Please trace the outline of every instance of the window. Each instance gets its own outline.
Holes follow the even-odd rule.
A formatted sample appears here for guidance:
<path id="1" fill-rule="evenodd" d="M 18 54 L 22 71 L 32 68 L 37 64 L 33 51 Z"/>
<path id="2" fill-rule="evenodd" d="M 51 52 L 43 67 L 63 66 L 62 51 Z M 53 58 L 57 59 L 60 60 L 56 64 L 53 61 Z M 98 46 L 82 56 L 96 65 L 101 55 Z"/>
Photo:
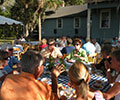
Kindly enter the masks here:
<path id="1" fill-rule="evenodd" d="M 79 28 L 80 26 L 80 19 L 81 18 L 77 17 L 75 18 L 74 19 L 74 28 Z"/>
<path id="2" fill-rule="evenodd" d="M 63 21 L 60 17 L 60 19 L 57 19 L 57 28 L 62 28 L 63 26 Z"/>
<path id="3" fill-rule="evenodd" d="M 102 10 L 100 14 L 100 28 L 110 28 L 110 10 Z"/>

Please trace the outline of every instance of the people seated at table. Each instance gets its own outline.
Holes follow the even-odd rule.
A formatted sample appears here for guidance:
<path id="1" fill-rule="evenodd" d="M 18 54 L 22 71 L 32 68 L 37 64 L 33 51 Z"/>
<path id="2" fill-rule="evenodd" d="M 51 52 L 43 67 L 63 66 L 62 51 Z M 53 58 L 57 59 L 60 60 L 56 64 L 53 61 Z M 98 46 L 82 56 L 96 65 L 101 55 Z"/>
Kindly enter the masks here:
<path id="1" fill-rule="evenodd" d="M 86 39 L 86 43 L 81 47 L 85 50 L 86 50 L 87 55 L 89 56 L 93 56 L 95 53 L 96 48 L 95 47 L 93 44 L 93 42 L 92 44 L 90 39 Z"/>
<path id="2" fill-rule="evenodd" d="M 91 90 L 90 92 L 89 86 L 90 76 L 88 69 L 82 62 L 77 61 L 69 68 L 68 75 L 71 83 L 71 87 L 75 89 L 76 93 L 75 91 L 76 97 L 72 97 L 69 99 L 68 99 L 63 96 L 60 97 L 60 100 L 104 100 L 102 92 L 98 91 L 92 92 Z M 60 65 L 56 66 L 57 67 L 53 69 L 52 74 L 52 85 L 54 85 L 54 87 L 57 87 L 53 90 L 58 96 L 59 94 L 59 92 L 57 84 L 57 78 L 63 71 L 63 67 L 64 67 L 63 65 L 59 66 Z"/>
<path id="3" fill-rule="evenodd" d="M 71 53 L 67 56 L 66 57 L 67 61 L 70 63 L 72 63 L 76 61 L 77 60 L 78 60 L 82 62 L 87 62 L 87 55 L 85 50 L 81 48 L 82 44 L 82 41 L 79 39 L 75 39 L 74 41 L 74 45 L 75 49 L 71 51 Z"/>
<path id="4" fill-rule="evenodd" d="M 62 41 L 61 42 L 63 45 L 63 47 L 67 46 L 67 40 L 66 36 L 62 36 Z"/>
<path id="5" fill-rule="evenodd" d="M 103 46 L 101 51 L 102 55 L 102 61 L 101 59 L 100 63 L 96 64 L 95 65 L 96 68 L 102 70 L 104 75 L 107 75 L 105 66 L 107 62 L 108 63 L 110 64 L 111 59 L 110 54 L 114 49 L 110 44 L 108 44 Z M 114 71 L 111 67 L 111 73 L 114 77 L 115 73 L 115 69 Z M 109 79 L 109 83 L 112 83 L 113 82 L 112 79 Z"/>
<path id="6" fill-rule="evenodd" d="M 82 41 L 82 44 L 85 44 L 85 41 L 83 36 L 80 36 L 80 40 Z"/>
<path id="7" fill-rule="evenodd" d="M 0 86 L 1 88 L 2 83 L 7 75 L 13 72 L 13 70 L 8 64 L 8 60 L 9 56 L 7 51 L 1 50 L 0 51 Z"/>
<path id="8" fill-rule="evenodd" d="M 21 63 L 20 61 L 22 68 L 22 72 L 20 74 L 14 75 L 12 74 L 8 75 L 4 81 L 0 90 L 0 100 L 58 100 L 56 95 L 52 92 L 51 87 L 47 84 L 36 79 L 42 75 L 44 68 L 43 64 L 44 60 L 42 56 L 41 56 L 39 52 L 35 51 L 28 51 L 22 56 Z"/>
<path id="9" fill-rule="evenodd" d="M 100 54 L 101 52 L 101 47 L 99 43 L 97 42 L 95 38 L 93 40 L 92 38 L 92 43 L 93 43 L 96 49 L 95 48 L 95 53 Z"/>
<path id="10" fill-rule="evenodd" d="M 19 39 L 19 41 L 25 42 L 26 41 L 23 35 L 21 35 Z"/>
<path id="11" fill-rule="evenodd" d="M 112 42 L 112 46 L 116 46 L 118 39 L 117 37 L 113 37 Z"/>
<path id="12" fill-rule="evenodd" d="M 19 66 L 20 62 L 17 57 L 13 56 L 13 48 L 10 48 L 8 49 L 9 57 L 8 65 L 13 69 L 14 65 L 17 66 Z"/>
<path id="13" fill-rule="evenodd" d="M 114 50 L 111 54 L 111 59 L 112 57 L 110 67 L 109 64 L 106 66 L 107 73 L 109 74 L 109 80 L 111 78 L 111 74 L 110 73 L 111 69 L 109 68 L 111 68 L 115 69 L 117 73 L 115 77 L 117 78 L 114 78 L 115 80 L 113 85 L 112 88 L 111 88 L 105 93 L 104 94 L 105 99 L 109 100 L 110 99 L 115 96 L 115 99 L 113 100 L 120 100 L 120 49 L 116 49 L 118 50 Z"/>
<path id="14" fill-rule="evenodd" d="M 43 48 L 48 47 L 47 40 L 48 39 L 43 38 L 41 41 L 41 45 L 39 47 L 40 52 Z"/>
<path id="15" fill-rule="evenodd" d="M 47 47 L 41 50 L 43 51 L 40 52 L 42 56 L 48 59 L 49 59 L 50 55 L 51 56 L 56 59 L 57 58 L 61 58 L 62 57 L 62 53 L 60 51 L 56 46 L 55 48 L 55 40 L 53 39 L 49 39 L 48 43 L 48 47 Z"/>
<path id="16" fill-rule="evenodd" d="M 20 35 L 17 35 L 16 39 L 14 40 L 14 44 L 18 44 L 20 41 Z"/>
<path id="17" fill-rule="evenodd" d="M 120 39 L 119 39 L 116 44 L 116 47 L 120 48 Z"/>
<path id="18" fill-rule="evenodd" d="M 72 43 L 73 43 L 72 39 L 71 38 L 67 38 L 67 46 L 64 47 L 61 51 L 63 55 L 66 54 L 67 55 L 71 53 L 71 51 L 75 49 L 75 48 Z"/>

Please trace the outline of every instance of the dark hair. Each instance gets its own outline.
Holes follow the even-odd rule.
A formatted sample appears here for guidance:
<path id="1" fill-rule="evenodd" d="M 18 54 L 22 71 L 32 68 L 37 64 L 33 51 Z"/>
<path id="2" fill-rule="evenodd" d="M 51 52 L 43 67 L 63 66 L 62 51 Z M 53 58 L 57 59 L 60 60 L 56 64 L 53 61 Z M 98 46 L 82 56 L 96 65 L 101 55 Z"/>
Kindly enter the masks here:
<path id="1" fill-rule="evenodd" d="M 49 39 L 48 42 L 49 43 L 55 44 L 55 40 L 53 39 Z"/>
<path id="2" fill-rule="evenodd" d="M 3 50 L 0 50 L 0 60 L 3 61 L 1 60 L 6 60 L 9 56 L 8 52 Z"/>
<path id="3" fill-rule="evenodd" d="M 67 38 L 67 42 L 68 46 L 69 44 L 73 44 L 71 43 L 73 42 L 71 38 Z"/>
<path id="4" fill-rule="evenodd" d="M 113 51 L 110 55 L 116 58 L 116 60 L 120 62 L 120 49 L 117 49 Z"/>
<path id="5" fill-rule="evenodd" d="M 44 60 L 40 53 L 36 51 L 28 50 L 30 51 L 28 51 L 24 53 L 20 62 L 21 66 L 22 66 L 22 70 L 25 72 L 32 73 L 35 71 L 35 67 L 39 66 L 41 61 L 45 61 Z"/>
<path id="6" fill-rule="evenodd" d="M 74 40 L 74 45 L 78 42 L 82 47 L 82 41 L 81 40 L 77 38 L 77 39 Z"/>
<path id="7" fill-rule="evenodd" d="M 101 52 L 107 54 L 105 55 L 110 55 L 111 51 L 112 53 L 113 47 L 111 45 L 107 44 L 103 46 Z"/>

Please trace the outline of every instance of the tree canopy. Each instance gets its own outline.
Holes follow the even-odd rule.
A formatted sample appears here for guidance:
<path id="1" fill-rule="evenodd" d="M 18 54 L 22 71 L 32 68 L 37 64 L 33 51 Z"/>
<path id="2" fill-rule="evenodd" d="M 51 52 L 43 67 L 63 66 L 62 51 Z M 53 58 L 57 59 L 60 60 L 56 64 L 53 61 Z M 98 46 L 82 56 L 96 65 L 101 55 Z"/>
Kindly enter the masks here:
<path id="1" fill-rule="evenodd" d="M 15 4 L 14 5 L 11 9 L 11 17 L 18 20 L 23 22 L 25 26 L 26 24 L 27 26 L 25 27 L 28 27 L 28 30 L 32 32 L 35 27 L 38 23 L 38 14 L 40 13 L 41 15 L 45 14 L 45 10 L 48 8 L 54 7 L 55 8 L 59 7 L 62 2 L 60 1 L 62 0 L 15 0 Z"/>
<path id="2" fill-rule="evenodd" d="M 84 0 L 64 0 L 66 6 L 71 5 L 80 5 L 84 3 Z"/>

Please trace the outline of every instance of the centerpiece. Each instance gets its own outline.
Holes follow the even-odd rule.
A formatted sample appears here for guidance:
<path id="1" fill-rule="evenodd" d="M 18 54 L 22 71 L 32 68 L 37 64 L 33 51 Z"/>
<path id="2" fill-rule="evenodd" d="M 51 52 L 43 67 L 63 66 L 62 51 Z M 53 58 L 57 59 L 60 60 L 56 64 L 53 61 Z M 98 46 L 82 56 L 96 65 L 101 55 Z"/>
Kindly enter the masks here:
<path id="1" fill-rule="evenodd" d="M 47 68 L 47 70 L 51 71 L 57 64 L 61 65 L 62 63 L 64 65 L 64 69 L 66 69 L 66 65 L 64 61 L 65 60 L 65 56 L 63 56 L 60 58 L 54 58 L 53 56 L 49 56 Z"/>
<path id="2" fill-rule="evenodd" d="M 50 54 L 48 61 L 49 65 L 48 63 L 47 68 L 50 72 L 54 66 L 54 64 L 55 58 L 53 58 Z"/>

